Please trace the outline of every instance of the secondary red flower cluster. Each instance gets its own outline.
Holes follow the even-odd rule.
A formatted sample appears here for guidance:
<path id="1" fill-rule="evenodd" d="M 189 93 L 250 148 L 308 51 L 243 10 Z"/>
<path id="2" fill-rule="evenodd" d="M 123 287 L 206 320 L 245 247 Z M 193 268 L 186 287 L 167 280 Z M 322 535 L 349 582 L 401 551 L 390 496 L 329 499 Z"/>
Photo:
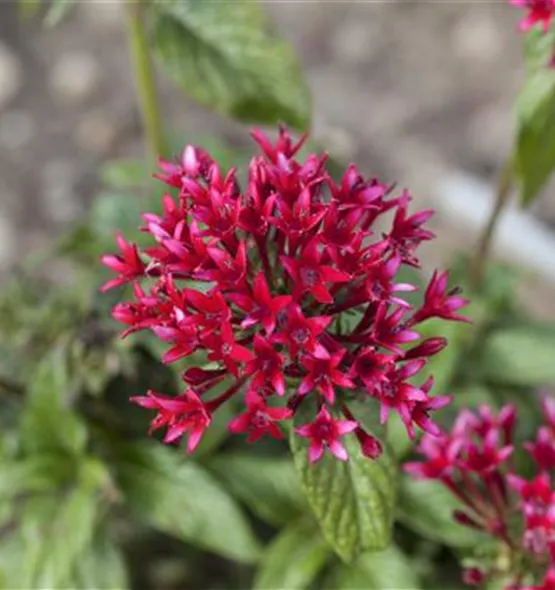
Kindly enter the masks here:
<path id="1" fill-rule="evenodd" d="M 538 24 L 541 24 L 544 32 L 548 32 L 555 12 L 555 0 L 510 0 L 510 4 L 519 7 L 528 9 L 528 13 L 521 21 L 519 25 L 521 31 L 526 32 Z"/>
<path id="2" fill-rule="evenodd" d="M 186 390 L 176 398 L 151 391 L 132 401 L 157 412 L 151 430 L 167 427 L 165 442 L 174 442 L 188 432 L 188 449 L 192 453 L 219 407 L 232 398 L 240 398 L 244 409 L 228 426 L 233 433 L 248 433 L 251 442 L 266 434 L 281 439 L 280 421 L 290 420 L 307 398 L 315 401 L 314 420 L 295 429 L 298 436 L 310 439 L 309 460 L 318 461 L 326 448 L 341 461 L 348 457 L 340 438 L 352 431 L 366 456 L 376 458 L 381 452 L 381 443 L 366 431 L 347 406 L 353 397 L 379 401 L 383 422 L 391 409 L 399 413 L 411 438 L 416 425 L 436 436 L 439 432 L 429 413 L 449 403 L 449 397 L 429 397 L 432 377 L 415 386 L 413 378 L 423 370 L 427 358 L 444 349 L 447 340 L 437 337 L 422 341 L 415 327 L 429 318 L 465 320 L 456 312 L 467 303 L 455 289 L 449 289 L 447 273 L 433 274 L 420 307 L 415 309 L 398 294 L 417 290 L 413 285 L 395 281 L 402 265 L 418 266 L 415 249 L 434 235 L 423 226 L 433 212 L 408 213 L 411 198 L 406 191 L 392 198 L 392 189 L 374 180 L 365 180 L 352 165 L 337 184 L 326 169 L 326 155 L 309 155 L 303 163 L 294 158 L 305 138 L 295 143 L 282 127 L 275 145 L 257 129 L 251 133 L 263 152 L 249 162 L 247 186 L 241 191 L 234 168 L 223 175 L 217 163 L 202 149 L 187 145 L 179 162 L 162 161 L 158 177 L 178 195 L 164 194 L 162 214 L 144 213 L 145 230 L 155 243 L 142 251 L 119 235 L 120 254 L 103 256 L 103 262 L 118 275 L 103 286 L 103 290 L 132 282 L 135 300 L 116 304 L 112 316 L 128 326 L 123 335 L 146 329 L 171 346 L 162 359 L 167 364 L 189 357 L 182 376 Z M 379 234 L 377 228 L 385 213 L 391 213 L 390 230 Z"/>
<path id="3" fill-rule="evenodd" d="M 454 518 L 462 525 L 482 531 L 499 540 L 504 546 L 509 557 L 507 570 L 500 571 L 495 563 L 465 570 L 463 577 L 467 583 L 477 586 L 493 578 L 512 578 L 505 590 L 555 590 L 555 493 L 549 472 L 555 468 L 555 401 L 547 398 L 541 403 L 546 424 L 538 432 L 536 441 L 524 443 L 524 448 L 534 460 L 536 475 L 528 481 L 515 473 L 514 456 L 515 452 L 514 431 L 516 420 L 515 407 L 507 405 L 496 415 L 489 407 L 483 406 L 475 413 L 465 409 L 459 414 L 451 433 L 434 438 L 424 435 L 418 448 L 425 458 L 423 462 L 406 463 L 405 470 L 417 478 L 440 480 L 460 501 L 462 509 L 454 513 Z"/>
<path id="4" fill-rule="evenodd" d="M 548 32 L 551 26 L 555 11 L 555 0 L 509 0 L 511 4 L 518 7 L 527 9 L 528 13 L 519 23 L 520 30 L 524 32 L 528 31 L 537 25 L 541 25 L 544 35 Z M 555 50 L 548 65 L 551 67 L 555 67 Z"/>

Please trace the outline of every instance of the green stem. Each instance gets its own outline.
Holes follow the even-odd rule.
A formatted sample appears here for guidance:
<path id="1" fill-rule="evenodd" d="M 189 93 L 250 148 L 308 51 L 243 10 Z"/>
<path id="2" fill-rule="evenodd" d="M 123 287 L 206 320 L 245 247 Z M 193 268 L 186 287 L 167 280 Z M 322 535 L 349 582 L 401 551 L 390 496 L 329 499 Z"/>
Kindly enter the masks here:
<path id="1" fill-rule="evenodd" d="M 25 387 L 21 383 L 15 382 L 9 379 L 4 377 L 0 377 L 0 393 L 5 394 L 13 398 L 22 398 L 25 393 Z"/>
<path id="2" fill-rule="evenodd" d="M 144 6 L 142 0 L 131 1 L 127 5 L 128 38 L 133 69 L 138 101 L 143 123 L 147 147 L 155 159 L 166 154 L 163 128 L 152 61 L 144 23 Z"/>
<path id="3" fill-rule="evenodd" d="M 498 180 L 496 196 L 494 205 L 479 241 L 476 249 L 470 261 L 468 277 L 471 288 L 477 291 L 482 287 L 486 265 L 490 256 L 492 243 L 498 223 L 509 200 L 513 176 L 513 172 L 512 159 L 509 159 L 502 168 Z"/>

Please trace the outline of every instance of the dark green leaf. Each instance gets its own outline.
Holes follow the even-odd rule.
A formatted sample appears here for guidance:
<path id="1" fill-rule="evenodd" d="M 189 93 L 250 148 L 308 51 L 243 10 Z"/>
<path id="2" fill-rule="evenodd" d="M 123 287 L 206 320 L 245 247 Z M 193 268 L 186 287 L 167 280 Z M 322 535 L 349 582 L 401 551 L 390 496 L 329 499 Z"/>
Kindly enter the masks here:
<path id="1" fill-rule="evenodd" d="M 328 545 L 322 537 L 316 523 L 312 520 L 303 520 L 291 524 L 282 530 L 264 552 L 254 583 L 254 590 L 274 590 L 278 589 L 301 590 L 308 587 L 332 554 Z"/>
<path id="2" fill-rule="evenodd" d="M 271 26 L 259 4 L 250 0 L 236 0 L 232 2 L 208 2 L 196 0 L 185 2 L 173 0 L 153 3 L 154 20 L 153 43 L 157 54 L 170 76 L 194 99 L 213 108 L 217 111 L 247 122 L 275 124 L 280 120 L 304 131 L 309 125 L 309 103 L 308 92 L 299 67 L 288 44 L 276 35 L 275 27 Z"/>
<path id="3" fill-rule="evenodd" d="M 44 22 L 47 27 L 54 27 L 61 23 L 70 13 L 70 12 L 76 8 L 77 4 L 76 0 L 51 0 L 50 7 L 45 17 Z"/>
<path id="4" fill-rule="evenodd" d="M 26 449 L 31 453 L 41 453 L 45 451 L 63 451 L 78 455 L 82 453 L 87 441 L 87 430 L 85 425 L 76 413 L 68 407 L 70 382 L 68 372 L 67 361 L 64 349 L 60 347 L 44 358 L 31 378 L 26 405 L 21 419 L 22 439 Z"/>
<path id="5" fill-rule="evenodd" d="M 259 545 L 241 511 L 229 494 L 203 469 L 185 457 L 157 443 L 138 445 L 123 445 L 116 448 L 119 486 L 126 496 L 130 507 L 138 517 L 161 531 L 240 562 L 249 563 L 256 561 L 259 554 Z"/>
<path id="6" fill-rule="evenodd" d="M 398 547 L 391 545 L 385 550 L 362 555 L 354 564 L 347 566 L 342 566 L 336 578 L 335 590 L 417 590 L 421 586 L 414 566 Z"/>
<path id="7" fill-rule="evenodd" d="M 213 457 L 208 466 L 225 482 L 226 486 L 260 518 L 271 524 L 279 526 L 287 523 L 300 514 L 306 506 L 295 469 L 290 459 L 274 458 L 235 453 L 226 453 Z"/>
<path id="8" fill-rule="evenodd" d="M 320 525 L 325 538 L 344 561 L 352 561 L 358 554 L 385 548 L 389 542 L 391 534 L 396 494 L 395 476 L 396 468 L 390 454 L 386 452 L 376 461 L 370 460 L 362 455 L 356 438 L 349 434 L 342 439 L 349 454 L 349 460 L 343 463 L 327 453 L 322 460 L 315 464 L 308 463 L 308 439 L 301 438 L 292 433 L 290 439 L 295 465 L 301 479 L 301 484 L 310 505 Z M 305 410 L 296 414 L 295 423 L 300 424 L 312 420 Z"/>
<path id="9" fill-rule="evenodd" d="M 428 539 L 444 543 L 450 547 L 468 548 L 478 545 L 485 538 L 481 534 L 459 524 L 452 519 L 453 511 L 462 508 L 461 503 L 455 498 L 437 481 L 418 481 L 404 475 L 401 482 L 398 509 L 398 517 L 401 522 L 419 534 Z"/>
<path id="10" fill-rule="evenodd" d="M 496 331 L 486 341 L 482 355 L 482 372 L 486 379 L 504 384 L 528 386 L 532 387 L 548 383 L 555 383 L 555 331 L 542 328 L 537 328 L 531 327 L 516 328 Z"/>
<path id="11" fill-rule="evenodd" d="M 524 206 L 531 204 L 538 195 L 549 179 L 555 167 L 555 72 L 550 68 L 545 67 L 530 75 L 526 81 L 517 99 L 517 137 L 515 161 L 515 170 L 519 181 L 521 202 Z"/>

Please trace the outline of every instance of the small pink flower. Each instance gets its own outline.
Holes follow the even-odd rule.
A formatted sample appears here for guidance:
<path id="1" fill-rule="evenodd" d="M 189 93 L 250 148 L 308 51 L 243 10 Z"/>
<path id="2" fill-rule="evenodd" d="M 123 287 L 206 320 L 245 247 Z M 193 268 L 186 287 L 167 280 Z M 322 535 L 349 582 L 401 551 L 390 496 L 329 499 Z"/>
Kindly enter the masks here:
<path id="1" fill-rule="evenodd" d="M 456 288 L 448 291 L 448 272 L 438 273 L 435 271 L 426 290 L 424 305 L 415 313 L 412 322 L 421 322 L 428 318 L 435 317 L 466 322 L 471 321 L 467 317 L 454 313 L 468 304 L 468 300 L 459 296 Z"/>
<path id="2" fill-rule="evenodd" d="M 487 577 L 484 571 L 476 567 L 466 568 L 463 572 L 462 578 L 464 584 L 471 586 L 479 586 L 484 583 Z"/>
<path id="3" fill-rule="evenodd" d="M 106 291 L 134 280 L 144 275 L 146 266 L 139 256 L 138 250 L 136 245 L 127 242 L 121 234 L 117 234 L 117 243 L 122 255 L 103 255 L 102 262 L 105 266 L 118 273 L 118 277 L 107 282 L 101 287 L 101 291 Z"/>
<path id="4" fill-rule="evenodd" d="M 314 422 L 300 426 L 294 430 L 299 436 L 310 439 L 309 454 L 309 460 L 313 463 L 318 461 L 323 455 L 326 446 L 336 458 L 342 461 L 346 461 L 348 457 L 346 449 L 339 440 L 339 438 L 350 432 L 354 431 L 358 425 L 357 421 L 349 420 L 334 420 L 325 406 L 322 406 Z"/>
<path id="5" fill-rule="evenodd" d="M 529 442 L 524 443 L 524 447 L 532 456 L 541 470 L 550 470 L 555 468 L 555 435 L 549 427 L 541 427 L 538 431 L 537 437 L 535 442 Z"/>
<path id="6" fill-rule="evenodd" d="M 275 422 L 290 419 L 293 413 L 289 408 L 269 407 L 262 396 L 251 390 L 246 393 L 246 412 L 238 416 L 230 422 L 229 426 L 230 432 L 237 433 L 250 432 L 246 442 L 255 442 L 265 434 L 277 439 L 283 439 L 283 434 Z"/>
<path id="7" fill-rule="evenodd" d="M 316 389 L 321 392 L 328 403 L 333 404 L 335 401 L 334 384 L 342 388 L 352 389 L 354 385 L 352 381 L 343 373 L 338 368 L 346 352 L 342 351 L 328 356 L 325 358 L 318 358 L 307 355 L 301 357 L 300 362 L 308 372 L 301 382 L 298 390 L 300 395 L 305 395 Z"/>
<path id="8" fill-rule="evenodd" d="M 134 397 L 130 400 L 145 408 L 158 410 L 158 414 L 152 421 L 150 430 L 154 431 L 163 427 L 167 427 L 167 431 L 163 442 L 172 443 L 182 437 L 185 433 L 189 431 L 188 452 L 192 453 L 198 445 L 206 429 L 212 420 L 206 407 L 194 391 L 190 389 L 176 397 L 164 396 L 152 391 L 147 392 L 146 396 Z"/>

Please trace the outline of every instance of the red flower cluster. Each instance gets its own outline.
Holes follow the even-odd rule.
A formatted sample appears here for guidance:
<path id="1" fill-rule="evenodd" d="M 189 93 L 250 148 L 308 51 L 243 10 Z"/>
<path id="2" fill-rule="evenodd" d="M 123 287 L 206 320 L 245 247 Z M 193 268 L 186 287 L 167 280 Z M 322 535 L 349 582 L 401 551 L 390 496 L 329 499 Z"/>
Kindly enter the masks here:
<path id="1" fill-rule="evenodd" d="M 510 0 L 510 4 L 519 7 L 528 9 L 528 14 L 523 18 L 519 24 L 520 30 L 524 32 L 529 30 L 540 23 L 545 33 L 549 30 L 555 11 L 555 0 Z"/>
<path id="2" fill-rule="evenodd" d="M 528 9 L 528 14 L 519 22 L 519 27 L 522 32 L 528 31 L 537 25 L 541 25 L 544 35 L 549 31 L 555 12 L 555 0 L 509 0 L 510 4 L 522 8 Z M 555 67 L 555 47 L 548 65 L 551 67 Z"/>
<path id="3" fill-rule="evenodd" d="M 431 377 L 418 386 L 413 380 L 426 366 L 426 358 L 441 351 L 447 343 L 443 338 L 422 339 L 415 327 L 429 318 L 466 320 L 456 312 L 467 304 L 456 289 L 449 289 L 447 273 L 434 273 L 417 310 L 399 296 L 403 292 L 415 291 L 417 287 L 394 280 L 403 265 L 418 266 L 415 249 L 434 235 L 423 226 L 433 212 L 408 213 L 409 193 L 391 197 L 391 189 L 375 180 L 365 180 L 352 165 L 337 184 L 326 169 L 326 155 L 309 155 L 303 163 L 294 158 L 305 138 L 295 144 L 283 127 L 274 145 L 259 130 L 251 133 L 263 152 L 250 161 L 246 188 L 241 191 L 234 168 L 223 175 L 218 165 L 203 149 L 187 146 L 179 162 L 162 161 L 158 177 L 178 195 L 163 195 L 163 214 L 144 213 L 144 231 L 152 236 L 154 244 L 142 251 L 119 235 L 120 254 L 104 256 L 103 262 L 118 275 L 103 286 L 104 290 L 126 283 L 133 283 L 134 300 L 116 304 L 112 315 L 127 327 L 123 335 L 146 329 L 170 345 L 162 360 L 169 364 L 189 356 L 188 369 L 183 372 L 184 394 L 174 397 L 151 392 L 132 401 L 157 412 L 151 430 L 167 426 L 166 443 L 189 433 L 188 449 L 193 452 L 217 409 L 233 397 L 242 397 L 245 410 L 228 425 L 233 433 L 247 433 L 250 442 L 266 434 L 281 439 L 280 422 L 290 419 L 309 396 L 319 408 L 313 422 L 297 427 L 296 434 L 310 440 L 310 461 L 318 461 L 326 448 L 341 461 L 348 457 L 340 438 L 353 431 L 365 455 L 375 459 L 381 452 L 380 442 L 366 432 L 347 406 L 357 389 L 380 404 L 382 422 L 392 409 L 399 413 L 411 438 L 416 425 L 434 435 L 439 433 L 429 414 L 449 402 L 449 397 L 430 397 Z M 392 224 L 388 232 L 379 235 L 374 228 L 386 213 L 392 214 Z"/>
<path id="4" fill-rule="evenodd" d="M 555 400 L 545 399 L 542 405 L 546 425 L 539 430 L 536 441 L 525 443 L 524 447 L 533 458 L 537 469 L 535 477 L 528 481 L 514 473 L 513 455 L 514 449 L 513 434 L 516 416 L 514 406 L 505 406 L 497 415 L 483 405 L 475 414 L 465 409 L 460 413 L 450 434 L 432 438 L 425 434 L 420 441 L 419 449 L 426 461 L 405 464 L 405 470 L 417 478 L 440 480 L 461 502 L 463 509 L 454 513 L 453 518 L 462 525 L 482 531 L 498 539 L 511 557 L 508 571 L 500 572 L 493 564 L 486 564 L 484 569 L 473 567 L 464 572 L 463 578 L 467 584 L 478 585 L 494 576 L 513 577 L 506 590 L 555 590 L 555 493 L 549 472 L 555 468 Z"/>

